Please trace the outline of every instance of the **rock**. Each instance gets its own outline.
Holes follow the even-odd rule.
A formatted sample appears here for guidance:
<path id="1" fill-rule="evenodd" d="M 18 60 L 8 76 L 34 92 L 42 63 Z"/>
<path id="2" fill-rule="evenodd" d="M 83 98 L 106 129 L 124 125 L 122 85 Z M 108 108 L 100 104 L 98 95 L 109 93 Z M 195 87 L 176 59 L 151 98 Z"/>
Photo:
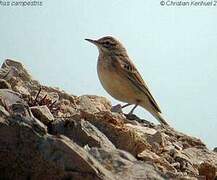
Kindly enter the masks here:
<path id="1" fill-rule="evenodd" d="M 43 123 L 46 125 L 47 125 L 53 121 L 54 121 L 54 118 L 47 106 L 34 106 L 30 108 L 33 115 Z"/>
<path id="2" fill-rule="evenodd" d="M 159 171 L 158 171 L 156 167 L 155 167 L 151 164 L 138 161 L 130 154 L 124 151 L 118 150 L 113 150 L 107 151 L 103 149 L 93 148 L 91 148 L 89 152 L 97 159 L 98 159 L 101 164 L 108 170 L 115 174 L 117 180 L 118 179 L 128 180 L 131 179 L 153 179 L 162 180 L 167 178 L 168 177 L 164 175 Z"/>
<path id="3" fill-rule="evenodd" d="M 77 98 L 77 100 L 78 109 L 79 109 L 86 112 L 91 113 L 97 113 L 101 111 L 110 111 L 111 107 L 111 104 L 106 98 L 102 97 L 88 95 L 84 95 Z"/>
<path id="4" fill-rule="evenodd" d="M 193 165 L 192 163 L 189 159 L 189 158 L 186 154 L 179 152 L 174 154 L 174 158 L 175 162 L 179 162 L 179 166 L 178 168 L 181 172 L 185 172 L 189 174 L 198 174 L 198 169 L 194 167 L 194 163 Z"/>
<path id="5" fill-rule="evenodd" d="M 27 88 L 19 85 L 17 85 L 14 87 L 14 91 L 18 92 L 23 95 L 26 96 L 30 96 L 30 94 Z"/>
<path id="6" fill-rule="evenodd" d="M 0 162 L 1 178 L 6 179 L 61 179 L 65 178 L 72 179 L 114 179 L 110 173 L 97 162 L 99 161 L 96 160 L 84 150 L 80 147 L 64 136 L 56 137 L 46 134 L 46 132 L 42 133 L 38 131 L 33 123 L 25 124 L 26 120 L 21 117 L 15 117 L 10 119 L 7 121 L 0 121 L 0 149 L 1 147 L 0 156 Z"/>
<path id="7" fill-rule="evenodd" d="M 26 102 L 21 98 L 21 95 L 11 90 L 7 89 L 0 89 L 0 99 L 1 99 L 0 103 L 5 109 L 6 110 L 10 113 L 17 114 L 19 114 L 23 116 L 27 116 L 31 117 L 32 116 L 28 106 Z"/>
<path id="8" fill-rule="evenodd" d="M 19 94 L 27 96 L 28 95 L 34 91 L 39 89 L 41 85 L 36 81 L 32 79 L 31 75 L 29 74 L 22 64 L 13 60 L 7 59 L 3 64 L 0 70 L 0 77 L 1 77 L 7 81 L 10 85 L 12 90 L 18 92 Z"/>
<path id="9" fill-rule="evenodd" d="M 90 122 L 95 126 L 108 137 L 108 138 L 115 146 L 117 148 L 127 151 L 136 156 L 137 154 L 141 152 L 145 149 L 150 147 L 150 146 L 145 139 L 132 128 L 124 124 L 124 117 L 117 114 L 112 114 L 112 113 L 108 111 L 98 113 L 94 114 L 89 114 L 85 112 L 82 112 L 81 117 L 86 120 Z"/>
<path id="10" fill-rule="evenodd" d="M 82 119 L 81 120 L 67 119 L 59 119 L 57 120 L 56 120 L 51 124 L 50 131 L 51 134 L 63 134 L 71 139 L 78 144 L 83 147 L 86 145 L 88 145 L 88 147 L 101 147 L 107 149 L 115 149 L 115 147 L 107 137 L 94 126 L 90 123 L 89 122 Z"/>
<path id="11" fill-rule="evenodd" d="M 10 112 L 12 112 L 14 116 L 15 115 L 19 115 L 27 117 L 32 117 L 32 113 L 30 111 L 29 107 L 24 105 L 25 104 L 19 103 L 15 103 L 17 104 L 12 104 L 10 108 Z"/>
<path id="12" fill-rule="evenodd" d="M 144 150 L 144 151 L 138 154 L 138 158 L 143 160 L 144 161 L 154 161 L 160 159 L 160 157 L 156 154 L 149 150 Z"/>
<path id="13" fill-rule="evenodd" d="M 72 104 L 71 104 L 70 100 L 66 99 L 61 99 L 63 100 L 58 101 L 56 104 L 59 110 L 60 111 L 57 111 L 55 112 L 56 116 L 61 117 L 69 117 L 75 114 L 77 114 L 77 110 L 75 106 Z"/>
<path id="14" fill-rule="evenodd" d="M 159 146 L 164 146 L 164 142 L 162 133 L 159 132 L 152 128 L 146 127 L 139 125 L 126 124 L 126 126 L 130 128 L 135 132 L 136 132 L 137 136 L 141 136 L 142 139 L 145 139 L 147 143 L 151 146 L 154 151 L 156 151 L 160 150 Z"/>
<path id="15" fill-rule="evenodd" d="M 45 86 L 34 80 L 21 63 L 11 60 L 5 60 L 0 71 L 0 172 L 0 179 L 88 179 L 86 180 L 98 179 L 102 180 L 137 179 L 217 179 L 216 175 L 217 161 L 217 153 L 208 149 L 200 139 L 192 137 L 178 131 L 171 127 L 156 125 L 140 118 L 133 114 L 127 115 L 121 112 L 120 105 L 116 107 L 116 112 L 111 112 L 111 104 L 106 98 L 95 96 L 85 95 L 78 97 L 67 93 L 59 89 Z"/>
<path id="16" fill-rule="evenodd" d="M 45 175 L 47 172 L 47 177 L 50 175 L 55 174 L 55 171 L 48 173 L 46 164 L 43 164 L 43 161 L 38 153 L 36 141 L 40 139 L 35 137 L 41 137 L 37 130 L 32 128 L 27 124 L 25 124 L 21 119 L 16 118 L 11 118 L 7 120 L 0 121 L 0 149 L 1 147 L 0 156 L 0 165 L 1 179 L 27 179 L 29 178 L 34 179 L 39 178 L 43 178 L 43 174 Z M 51 167 L 55 169 L 51 164 Z"/>
<path id="17" fill-rule="evenodd" d="M 138 154 L 137 158 L 142 160 L 146 162 L 147 161 L 151 161 L 149 162 L 155 163 L 158 168 L 161 169 L 162 172 L 166 172 L 168 171 L 176 173 L 177 172 L 173 165 L 171 164 L 165 159 L 161 157 L 153 152 L 149 150 L 145 150 L 139 154 Z"/>
<path id="18" fill-rule="evenodd" d="M 140 126 L 138 125 L 126 124 L 126 126 L 132 129 L 137 132 L 137 134 L 141 135 L 142 136 L 147 137 L 147 135 L 154 135 L 154 134 L 158 132 L 155 130 L 155 129 L 147 127 Z"/>
<path id="19" fill-rule="evenodd" d="M 58 98 L 61 102 L 61 100 L 65 101 L 63 100 L 68 100 L 72 106 L 76 107 L 76 101 L 77 97 L 73 95 L 67 94 L 65 91 L 61 90 L 57 89 L 59 88 L 55 88 L 44 86 L 40 86 L 46 93 L 53 94 L 57 94 L 58 96 Z"/>
<path id="20" fill-rule="evenodd" d="M 2 106 L 0 106 L 0 117 L 1 117 L 5 118 L 10 116 L 9 112 Z"/>
<path id="21" fill-rule="evenodd" d="M 11 85 L 5 80 L 4 79 L 0 79 L 0 89 L 11 89 Z"/>
<path id="22" fill-rule="evenodd" d="M 147 140 L 149 143 L 150 144 L 151 144 L 154 149 L 155 147 L 158 146 L 164 147 L 164 139 L 163 135 L 164 137 L 163 133 L 159 132 L 157 132 L 153 134 L 148 136 L 147 139 Z"/>
<path id="23" fill-rule="evenodd" d="M 198 147 L 205 148 L 205 144 L 199 139 L 194 137 L 191 137 L 179 132 L 172 128 L 168 126 L 166 126 L 163 128 L 160 126 L 158 126 L 156 127 L 158 131 L 164 133 L 165 141 L 174 144 L 179 144 L 180 147 L 181 145 L 183 149 L 191 147 Z"/>
<path id="24" fill-rule="evenodd" d="M 2 68 L 5 69 L 7 69 L 9 72 L 9 76 L 8 74 L 7 78 L 11 78 L 12 76 L 19 77 L 24 81 L 28 81 L 32 78 L 31 77 L 29 74 L 20 62 L 15 61 L 10 59 L 8 59 L 2 64 Z"/>
<path id="25" fill-rule="evenodd" d="M 216 147 L 212 150 L 215 152 L 217 152 L 217 147 Z"/>
<path id="26" fill-rule="evenodd" d="M 114 179 L 113 175 L 102 166 L 101 167 L 100 163 L 87 152 L 83 149 L 64 136 L 59 136 L 61 137 L 56 138 L 52 136 L 47 136 L 39 145 L 39 151 L 41 154 L 44 160 L 53 164 L 57 167 L 63 172 L 64 178 L 71 179 L 76 179 L 80 180 L 85 179 L 90 180 L 95 179 L 99 180 L 102 179 L 106 179 L 110 180 Z"/>
<path id="27" fill-rule="evenodd" d="M 204 162 L 200 164 L 199 171 L 199 175 L 207 177 L 206 178 L 206 180 L 215 180 L 213 179 L 217 178 L 217 168 L 214 166 L 208 163 Z"/>
<path id="28" fill-rule="evenodd" d="M 13 104 L 17 104 L 21 103 L 25 105 L 27 105 L 27 104 L 22 98 L 20 94 L 8 89 L 0 89 L 0 97 L 3 102 L 4 100 L 5 105 L 9 107 Z"/>
<path id="29" fill-rule="evenodd" d="M 201 163 L 206 162 L 210 163 L 210 164 L 215 166 L 216 168 L 217 166 L 217 154 L 209 150 L 204 148 L 200 148 L 192 147 L 193 148 L 188 148 L 183 150 L 182 153 L 188 157 L 189 161 L 190 161 L 196 166 L 200 166 Z"/>

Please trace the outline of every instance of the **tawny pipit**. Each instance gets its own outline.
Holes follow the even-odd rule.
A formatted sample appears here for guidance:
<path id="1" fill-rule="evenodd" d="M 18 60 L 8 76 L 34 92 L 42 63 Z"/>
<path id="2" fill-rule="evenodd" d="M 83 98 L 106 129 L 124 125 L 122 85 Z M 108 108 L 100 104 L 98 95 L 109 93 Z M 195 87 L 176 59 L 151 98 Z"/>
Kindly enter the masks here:
<path id="1" fill-rule="evenodd" d="M 128 56 L 127 52 L 123 45 L 116 39 L 112 37 L 108 36 L 97 40 L 85 39 L 90 42 L 97 46 L 99 53 L 97 68 L 98 75 L 101 83 L 105 90 L 112 96 L 116 99 L 124 102 L 128 103 L 125 107 L 132 104 L 136 104 L 133 108 L 130 113 L 133 113 L 133 110 L 139 105 L 149 111 L 159 122 L 163 124 L 167 124 L 167 123 L 161 114 L 161 110 L 150 92 L 150 91 L 136 68 Z"/>

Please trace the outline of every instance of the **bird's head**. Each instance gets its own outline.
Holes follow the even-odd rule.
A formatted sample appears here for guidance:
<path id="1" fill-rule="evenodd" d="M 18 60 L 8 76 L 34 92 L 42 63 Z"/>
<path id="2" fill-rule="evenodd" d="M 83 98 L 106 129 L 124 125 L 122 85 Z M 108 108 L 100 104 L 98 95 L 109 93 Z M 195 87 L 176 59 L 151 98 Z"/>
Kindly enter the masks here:
<path id="1" fill-rule="evenodd" d="M 105 36 L 107 37 L 103 37 L 97 40 L 88 39 L 84 39 L 92 43 L 97 46 L 97 49 L 98 47 L 100 53 L 112 53 L 126 51 L 124 47 L 118 40 L 113 37 L 109 36 Z"/>

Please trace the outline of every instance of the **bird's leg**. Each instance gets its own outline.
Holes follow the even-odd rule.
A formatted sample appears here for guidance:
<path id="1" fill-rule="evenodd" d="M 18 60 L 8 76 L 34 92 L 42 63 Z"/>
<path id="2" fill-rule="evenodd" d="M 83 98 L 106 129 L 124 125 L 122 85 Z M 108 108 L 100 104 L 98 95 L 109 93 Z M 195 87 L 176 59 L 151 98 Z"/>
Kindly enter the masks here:
<path id="1" fill-rule="evenodd" d="M 122 111 L 123 107 L 124 108 L 132 104 L 127 103 L 129 104 L 126 104 L 122 106 L 120 104 L 113 106 L 112 107 L 111 111 L 114 112 L 124 113 Z"/>
<path id="2" fill-rule="evenodd" d="M 134 114 L 133 113 L 133 112 L 136 108 L 138 105 L 139 104 L 135 104 L 135 105 L 129 113 L 128 115 Z"/>
<path id="3" fill-rule="evenodd" d="M 122 109 L 132 104 L 127 103 L 129 104 L 126 104 L 121 107 Z"/>

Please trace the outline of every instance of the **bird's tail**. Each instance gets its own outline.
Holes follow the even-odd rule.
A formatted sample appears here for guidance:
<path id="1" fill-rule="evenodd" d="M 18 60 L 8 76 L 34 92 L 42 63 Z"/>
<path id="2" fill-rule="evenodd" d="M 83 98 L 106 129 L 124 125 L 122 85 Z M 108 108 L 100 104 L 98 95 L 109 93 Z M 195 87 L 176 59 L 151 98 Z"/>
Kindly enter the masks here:
<path id="1" fill-rule="evenodd" d="M 141 106 L 150 112 L 162 125 L 166 125 L 169 126 L 169 123 L 168 125 L 167 121 L 163 116 L 161 112 L 157 109 L 151 108 L 153 107 L 148 106 L 144 103 L 145 104 L 141 104 Z"/>

